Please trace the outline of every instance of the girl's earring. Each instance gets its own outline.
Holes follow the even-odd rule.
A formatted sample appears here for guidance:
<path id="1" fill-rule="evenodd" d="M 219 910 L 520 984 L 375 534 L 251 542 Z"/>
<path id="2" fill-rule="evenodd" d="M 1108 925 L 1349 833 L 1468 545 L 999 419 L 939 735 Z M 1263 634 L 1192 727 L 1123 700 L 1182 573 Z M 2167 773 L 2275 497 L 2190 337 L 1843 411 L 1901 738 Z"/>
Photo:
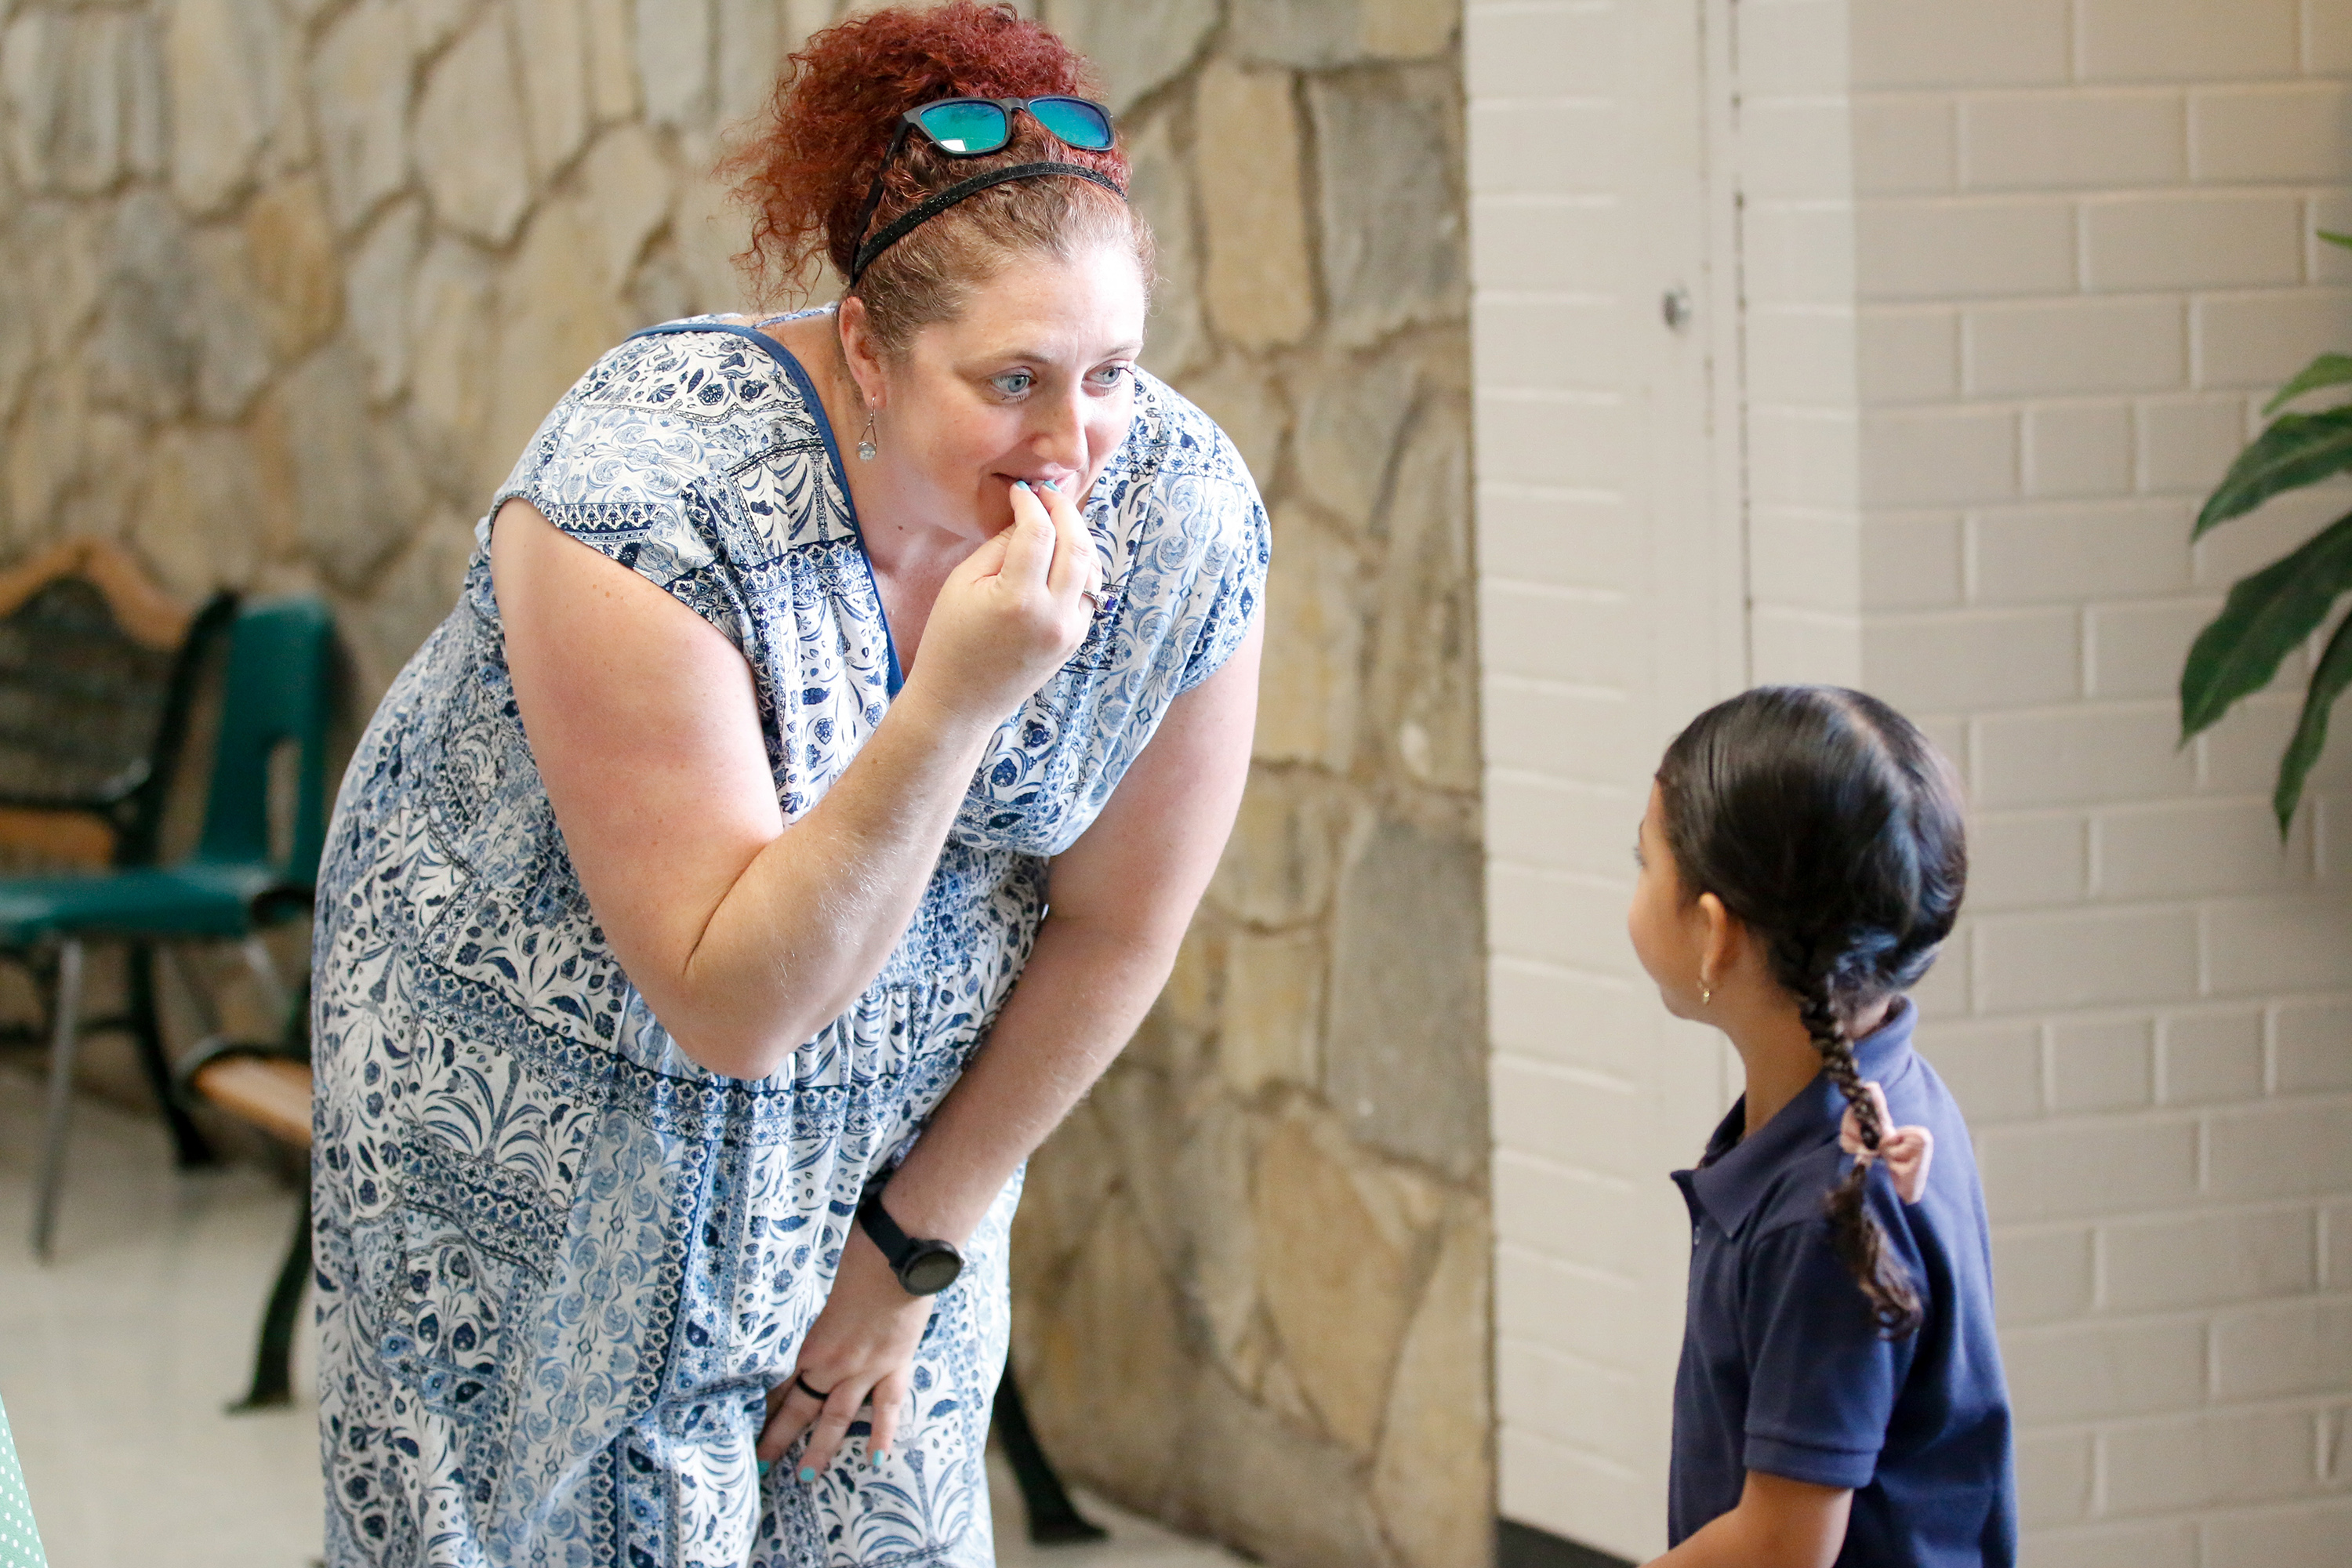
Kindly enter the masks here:
<path id="1" fill-rule="evenodd" d="M 864 461 L 872 461 L 877 458 L 878 449 L 875 440 L 875 411 L 869 404 L 867 419 L 863 436 L 856 449 L 858 458 Z"/>
<path id="2" fill-rule="evenodd" d="M 1712 995 L 1711 988 L 1702 984 L 1702 1006 L 1711 1005 Z"/>

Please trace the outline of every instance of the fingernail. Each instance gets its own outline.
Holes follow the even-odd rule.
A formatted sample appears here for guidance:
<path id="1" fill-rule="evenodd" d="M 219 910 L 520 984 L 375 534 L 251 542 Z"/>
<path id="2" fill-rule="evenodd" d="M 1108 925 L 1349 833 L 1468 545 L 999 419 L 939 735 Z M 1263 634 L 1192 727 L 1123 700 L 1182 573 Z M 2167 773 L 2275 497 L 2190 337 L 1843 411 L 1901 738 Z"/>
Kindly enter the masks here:
<path id="1" fill-rule="evenodd" d="M 799 1470 L 799 1479 L 803 1483 L 813 1482 L 816 1477 L 816 1472 L 813 1468 L 803 1467 Z"/>
<path id="2" fill-rule="evenodd" d="M 771 1473 L 773 1468 L 772 1462 L 761 1460 L 757 1462 L 757 1471 L 760 1476 L 764 1477 Z"/>
<path id="3" fill-rule="evenodd" d="M 1059 493 L 1061 489 L 1059 481 L 1049 479 L 1040 481 L 1047 489 Z"/>
<path id="4" fill-rule="evenodd" d="M 1029 491 L 1032 488 L 1026 479 L 1017 479 L 1013 482 L 1013 488 Z"/>

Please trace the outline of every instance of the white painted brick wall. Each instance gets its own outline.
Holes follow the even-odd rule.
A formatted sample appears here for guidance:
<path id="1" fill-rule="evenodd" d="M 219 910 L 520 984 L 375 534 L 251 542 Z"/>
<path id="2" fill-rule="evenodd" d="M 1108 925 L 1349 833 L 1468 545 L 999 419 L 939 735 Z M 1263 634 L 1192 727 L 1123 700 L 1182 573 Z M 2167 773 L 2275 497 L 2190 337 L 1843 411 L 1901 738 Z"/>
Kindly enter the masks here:
<path id="1" fill-rule="evenodd" d="M 1686 1220 L 1664 1170 L 1701 1139 L 1723 1102 L 1722 1058 L 1712 1040 L 1663 1018 L 1622 938 L 1633 838 L 1659 748 L 1688 712 L 1740 679 L 1745 658 L 1743 558 L 1737 506 L 1718 500 L 1706 432 L 1715 416 L 1711 369 L 1735 277 L 1709 277 L 1696 127 L 1674 121 L 1696 101 L 1694 16 L 1626 0 L 1475 0 L 1467 17 L 1483 691 L 1486 729 L 1501 1496 L 1506 1514 L 1625 1555 L 1643 1558 L 1664 1546 L 1664 1493 Z M 1792 374 L 1843 365 L 1843 380 L 1801 395 L 1850 395 L 1853 342 L 1849 310 L 1788 320 Z M 1846 134 L 1840 120 L 1790 115 L 1779 181 L 1800 194 Z M 1852 416 L 1830 428 L 1801 430 L 1789 483 L 1856 468 Z M 1678 283 L 1697 301 L 1698 325 L 1679 334 L 1663 321 L 1661 297 Z M 1798 528 L 1805 544 L 1856 578 L 1854 541 Z M 1791 256 L 1811 254 L 1801 222 L 1786 241 Z M 1797 47 L 1791 61 L 1817 67 L 1817 52 Z"/>
<path id="2" fill-rule="evenodd" d="M 1670 1084 L 1705 1077 L 1703 1053 L 1658 1020 L 1617 926 L 1626 872 L 1609 859 L 1663 735 L 1710 697 L 1755 679 L 1856 681 L 1909 709 L 1960 763 L 1974 799 L 1972 913 L 1922 992 L 1927 1051 L 1969 1109 L 1986 1176 L 2016 1401 L 2028 1562 L 2067 1568 L 2337 1568 L 2352 1560 L 2352 742 L 2338 739 L 2284 849 L 2265 804 L 2305 667 L 2186 749 L 2177 745 L 2179 660 L 2230 584 L 2345 510 L 2348 492 L 2294 498 L 2190 549 L 2188 525 L 2276 384 L 2323 348 L 2352 350 L 2352 258 L 2312 239 L 2315 226 L 2352 229 L 2352 0 L 1698 0 L 1685 9 L 1609 0 L 1470 0 L 1467 12 L 1486 686 L 1504 1511 L 1633 1555 L 1656 1544 L 1656 1428 L 1629 1428 L 1667 1396 L 1654 1321 L 1679 1313 L 1647 1227 L 1678 1225 L 1657 1180 L 1700 1115 Z M 1695 336 L 1723 422 L 1692 421 L 1654 301 L 1677 272 L 1702 302 Z M 1706 542 L 1743 555 L 1745 658 L 1688 658 L 1676 639 L 1721 635 Z M 1673 74 L 1670 11 L 1698 34 L 1699 79 Z M 1577 147 L 1505 144 L 1534 126 L 1574 123 Z M 1707 106 L 1677 132 L 1657 103 Z"/>
<path id="3" fill-rule="evenodd" d="M 2344 210 L 2352 162 L 2344 0 L 2009 0 L 1997 39 L 1990 10 L 1906 0 L 1851 0 L 1853 136 L 1887 136 L 1853 193 L 1862 535 L 1924 548 L 1919 580 L 1948 575 L 1948 551 L 1918 520 L 1958 516 L 1958 595 L 1930 603 L 1864 583 L 1856 613 L 1863 683 L 1954 735 L 1975 796 L 1977 853 L 1964 986 L 1934 986 L 1926 1041 L 1975 1120 L 1994 1221 L 2032 1562 L 2336 1565 L 2352 1560 L 2352 1468 L 2341 1439 L 2352 1393 L 2352 1300 L 2330 1261 L 2326 1217 L 2352 1194 L 2352 882 L 2305 817 L 2282 849 L 2265 804 L 2292 688 L 2183 751 L 2176 746 L 2179 662 L 2230 581 L 2336 512 L 2311 501 L 2189 550 L 2188 521 L 2253 425 L 2259 398 L 2320 349 L 2352 347 L 2352 310 L 2309 231 Z M 1758 638 L 1758 678 L 1813 674 Z M 2339 745 L 2316 781 L 2324 797 L 2344 790 L 2348 747 Z"/>

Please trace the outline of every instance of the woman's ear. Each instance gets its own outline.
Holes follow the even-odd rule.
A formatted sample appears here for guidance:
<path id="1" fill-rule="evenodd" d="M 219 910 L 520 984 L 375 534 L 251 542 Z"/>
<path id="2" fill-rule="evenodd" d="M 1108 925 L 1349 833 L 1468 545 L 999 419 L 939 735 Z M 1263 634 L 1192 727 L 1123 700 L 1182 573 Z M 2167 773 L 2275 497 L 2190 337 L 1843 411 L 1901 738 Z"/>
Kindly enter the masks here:
<path id="1" fill-rule="evenodd" d="M 836 314 L 837 329 L 845 363 L 865 404 L 871 410 L 880 410 L 885 397 L 883 368 L 864 300 L 852 294 L 840 300 Z"/>

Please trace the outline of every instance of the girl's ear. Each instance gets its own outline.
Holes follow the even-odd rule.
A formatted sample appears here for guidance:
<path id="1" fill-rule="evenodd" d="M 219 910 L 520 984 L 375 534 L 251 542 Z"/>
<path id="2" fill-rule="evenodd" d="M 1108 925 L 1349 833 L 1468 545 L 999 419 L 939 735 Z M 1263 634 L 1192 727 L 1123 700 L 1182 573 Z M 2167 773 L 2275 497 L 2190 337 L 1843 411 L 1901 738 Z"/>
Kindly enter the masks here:
<path id="1" fill-rule="evenodd" d="M 1699 925 L 1699 976 L 1702 986 L 1710 991 L 1718 988 L 1737 967 L 1740 947 L 1747 934 L 1744 923 L 1725 906 L 1716 893 L 1705 892 L 1694 903 L 1694 915 Z"/>

